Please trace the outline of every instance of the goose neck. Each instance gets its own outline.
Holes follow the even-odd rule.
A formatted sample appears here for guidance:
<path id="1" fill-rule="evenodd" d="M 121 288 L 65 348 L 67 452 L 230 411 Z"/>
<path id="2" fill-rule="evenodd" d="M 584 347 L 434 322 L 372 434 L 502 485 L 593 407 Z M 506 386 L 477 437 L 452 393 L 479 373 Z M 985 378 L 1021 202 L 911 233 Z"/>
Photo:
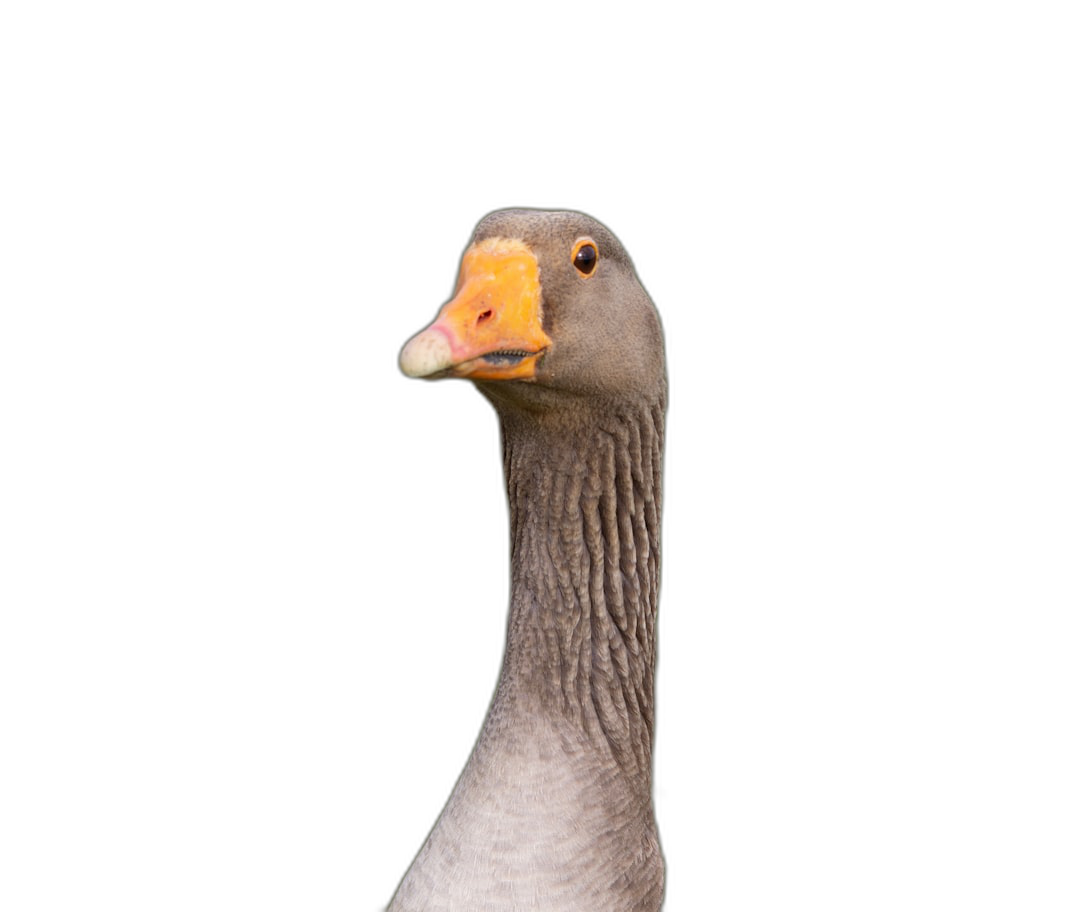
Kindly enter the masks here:
<path id="1" fill-rule="evenodd" d="M 640 771 L 647 783 L 651 768 L 657 611 L 660 565 L 660 529 L 664 402 L 610 408 L 578 421 L 541 422 L 503 415 L 504 462 L 511 521 L 511 608 L 504 676 L 509 675 L 547 710 L 568 719 L 624 769 Z"/>

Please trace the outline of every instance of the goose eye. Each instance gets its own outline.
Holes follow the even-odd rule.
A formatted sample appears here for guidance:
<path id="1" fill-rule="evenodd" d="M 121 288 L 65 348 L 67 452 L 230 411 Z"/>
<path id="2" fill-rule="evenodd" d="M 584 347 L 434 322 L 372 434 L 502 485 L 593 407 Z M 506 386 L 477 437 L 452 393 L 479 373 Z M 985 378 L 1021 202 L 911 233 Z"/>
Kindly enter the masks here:
<path id="1" fill-rule="evenodd" d="M 580 240 L 575 245 L 573 255 L 573 264 L 583 276 L 587 277 L 592 274 L 598 261 L 598 253 L 595 244 L 590 240 Z"/>

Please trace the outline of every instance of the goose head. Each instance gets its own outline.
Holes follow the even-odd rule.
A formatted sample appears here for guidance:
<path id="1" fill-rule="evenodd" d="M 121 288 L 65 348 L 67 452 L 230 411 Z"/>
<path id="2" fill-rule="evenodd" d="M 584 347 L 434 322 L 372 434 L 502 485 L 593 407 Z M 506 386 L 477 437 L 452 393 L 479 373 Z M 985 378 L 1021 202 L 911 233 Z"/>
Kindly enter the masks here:
<path id="1" fill-rule="evenodd" d="M 665 384 L 662 334 L 656 310 L 637 277 L 629 257 L 618 239 L 599 221 L 579 212 L 510 209 L 493 212 L 480 221 L 463 255 L 453 298 L 442 307 L 435 321 L 408 341 L 400 353 L 400 367 L 407 376 L 429 379 L 469 378 L 495 403 L 515 403 L 534 409 L 558 407 L 568 395 L 605 404 L 655 394 Z"/>

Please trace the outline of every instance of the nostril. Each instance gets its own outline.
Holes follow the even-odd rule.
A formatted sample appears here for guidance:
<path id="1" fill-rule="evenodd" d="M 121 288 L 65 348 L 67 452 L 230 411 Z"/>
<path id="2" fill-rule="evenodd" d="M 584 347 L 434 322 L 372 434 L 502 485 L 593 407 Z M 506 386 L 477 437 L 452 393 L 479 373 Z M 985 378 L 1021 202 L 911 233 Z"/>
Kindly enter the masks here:
<path id="1" fill-rule="evenodd" d="M 478 315 L 476 323 L 479 325 L 485 322 L 492 317 L 492 310 L 488 309 Z"/>

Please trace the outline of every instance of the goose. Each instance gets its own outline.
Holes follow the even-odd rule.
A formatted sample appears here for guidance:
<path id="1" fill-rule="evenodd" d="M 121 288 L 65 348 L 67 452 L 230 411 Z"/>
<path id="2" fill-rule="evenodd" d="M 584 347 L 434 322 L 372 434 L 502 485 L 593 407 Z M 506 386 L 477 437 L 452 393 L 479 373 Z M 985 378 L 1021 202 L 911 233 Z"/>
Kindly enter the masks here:
<path id="1" fill-rule="evenodd" d="M 495 408 L 500 425 L 511 534 L 511 591 L 505 650 L 498 682 L 481 733 L 444 809 L 397 888 L 387 912 L 656 912 L 662 901 L 665 875 L 651 796 L 663 440 L 668 390 L 660 319 L 623 246 L 603 224 L 579 212 L 512 209 L 493 212 L 479 221 L 461 262 L 455 294 L 430 325 L 407 341 L 399 356 L 400 369 L 410 378 L 468 378 Z"/>

